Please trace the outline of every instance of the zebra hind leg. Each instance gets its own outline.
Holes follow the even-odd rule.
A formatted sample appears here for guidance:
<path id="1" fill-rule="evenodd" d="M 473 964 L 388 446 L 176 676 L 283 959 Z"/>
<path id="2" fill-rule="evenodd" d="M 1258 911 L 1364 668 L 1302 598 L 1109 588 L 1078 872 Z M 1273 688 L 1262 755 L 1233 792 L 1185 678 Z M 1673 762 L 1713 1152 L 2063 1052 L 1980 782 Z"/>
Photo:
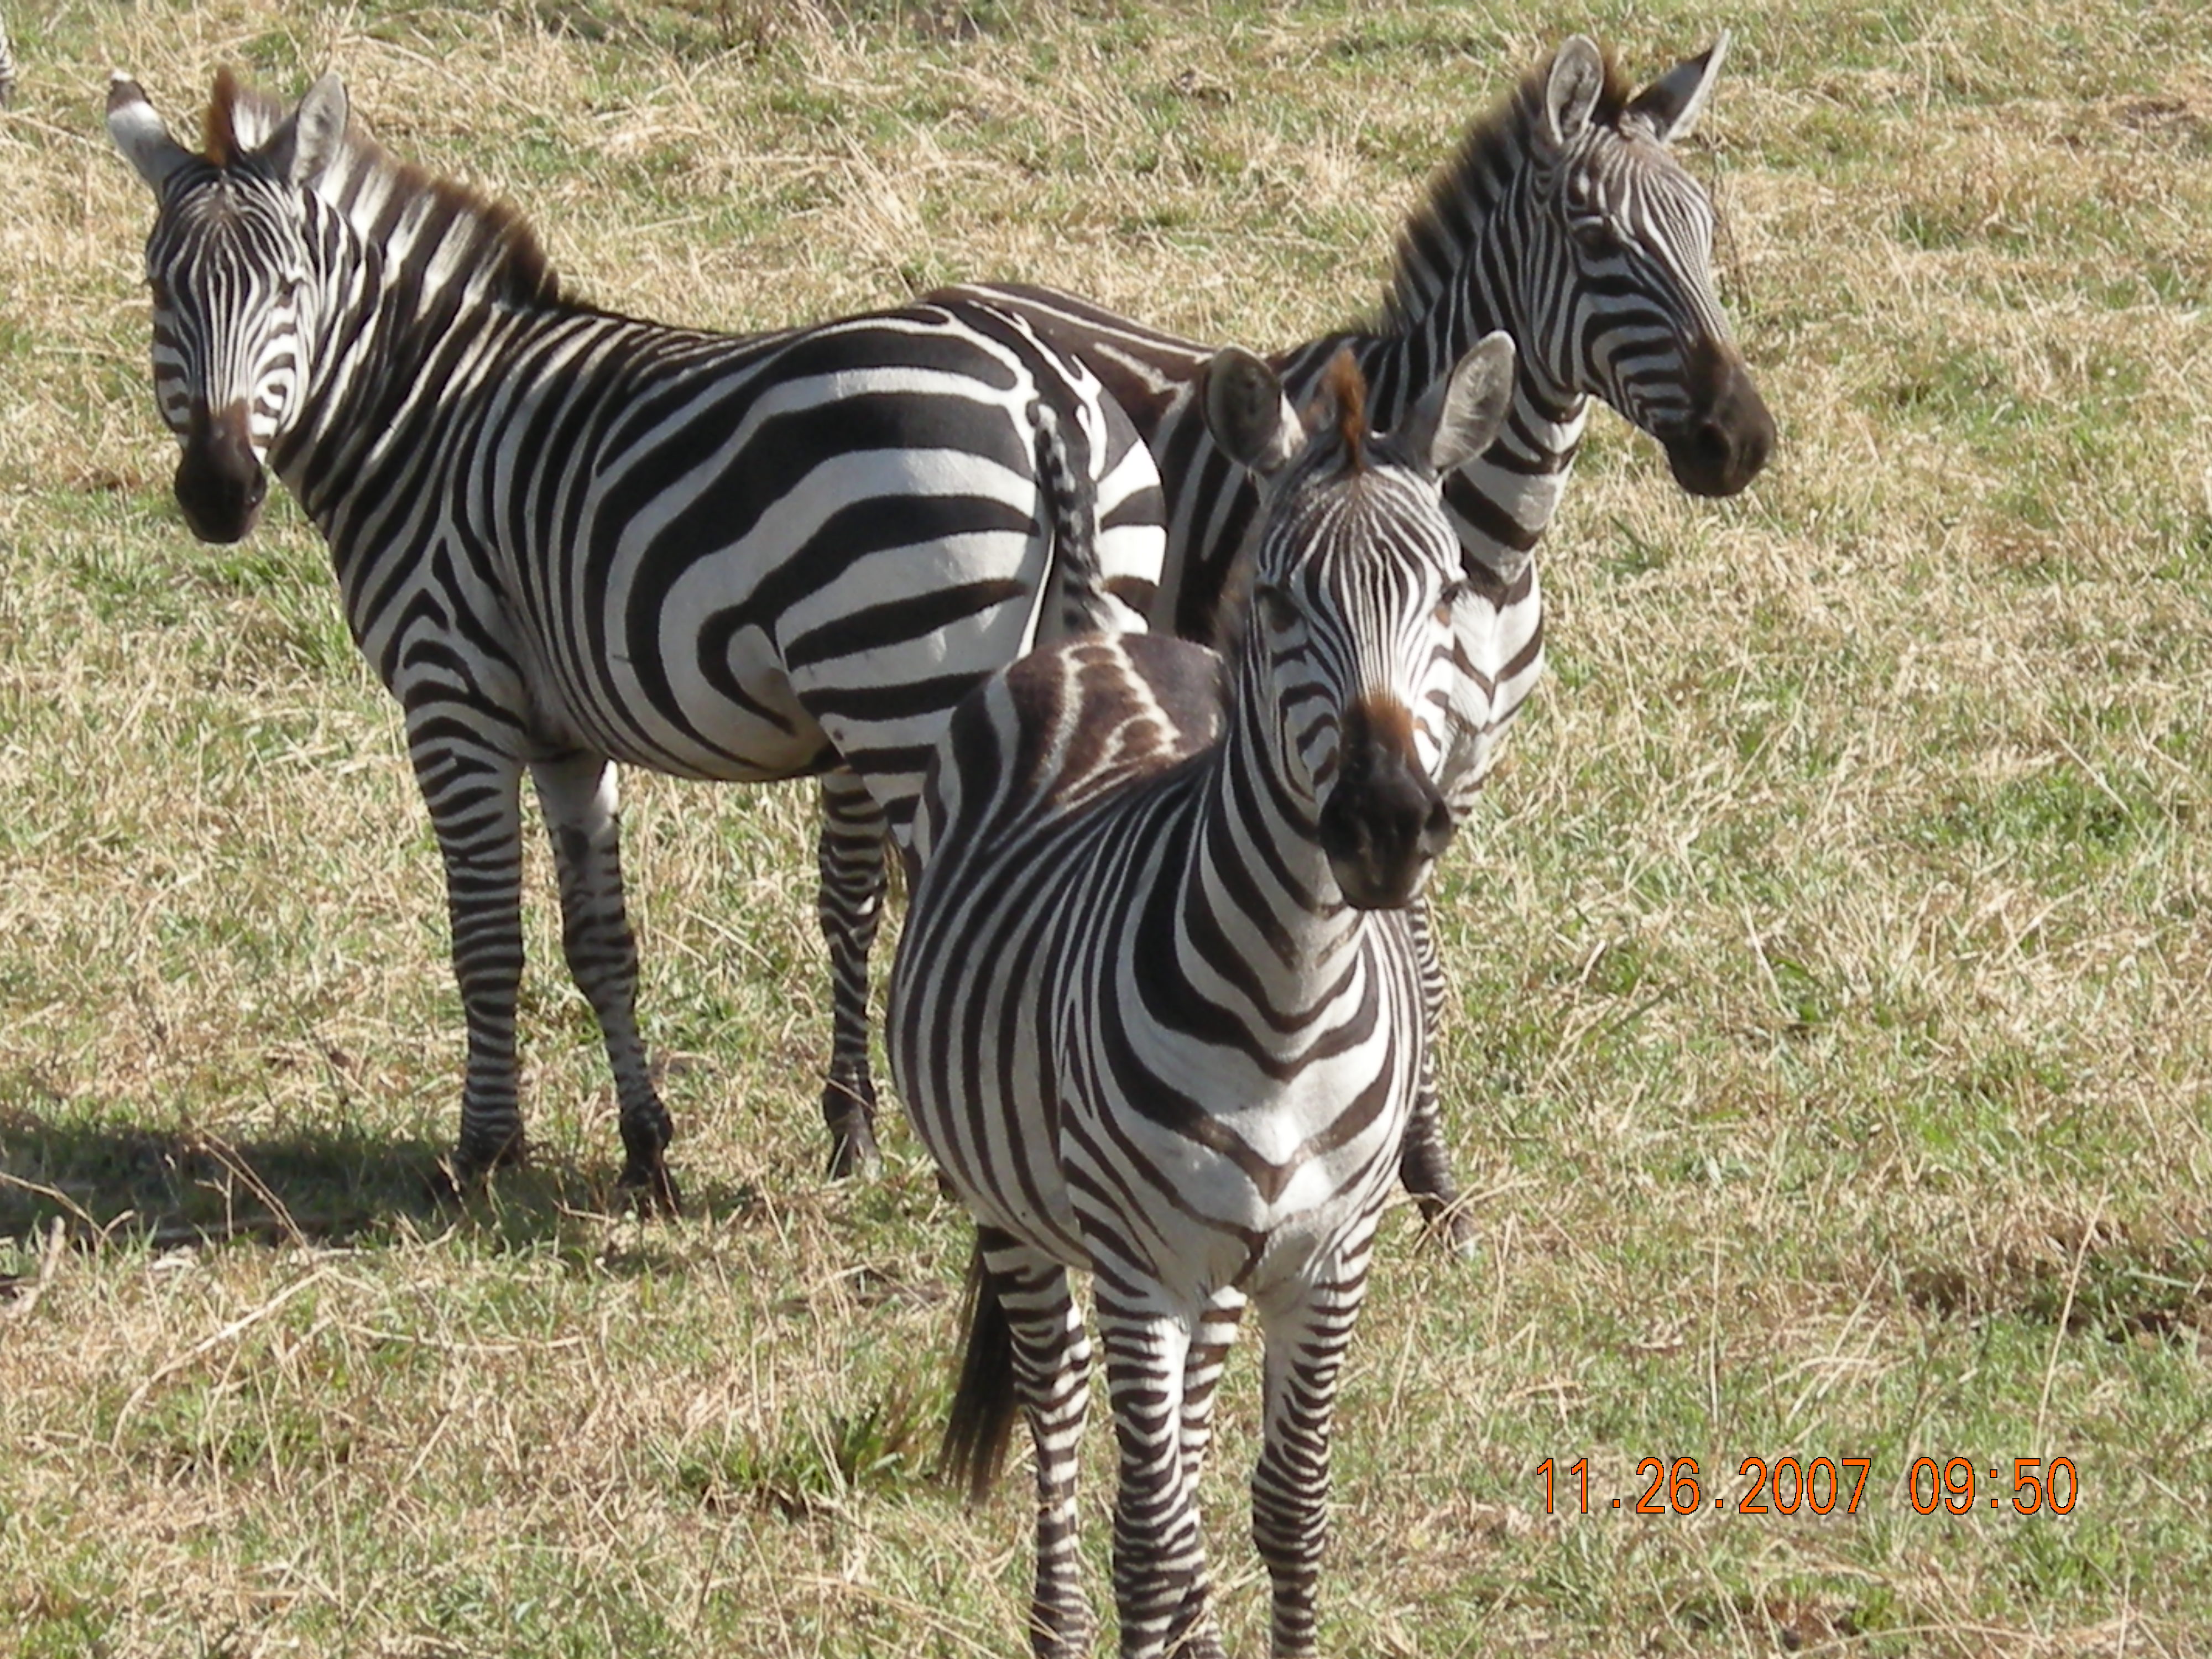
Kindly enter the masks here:
<path id="1" fill-rule="evenodd" d="M 1442 1132 L 1436 1058 L 1437 1036 L 1444 1000 L 1444 983 L 1430 903 L 1425 893 L 1407 909 L 1421 981 L 1423 1033 L 1415 1098 L 1405 1133 L 1400 1163 L 1401 1182 L 1415 1199 L 1424 1218 L 1455 1255 L 1471 1258 L 1480 1249 L 1476 1224 L 1463 1207 L 1462 1190 L 1453 1172 Z"/>
<path id="2" fill-rule="evenodd" d="M 454 734 L 452 721 L 426 718 L 418 727 L 410 723 L 410 758 L 438 839 L 446 873 L 453 962 L 467 1025 L 468 1049 L 459 1139 L 454 1152 L 432 1179 L 434 1190 L 449 1198 L 477 1184 L 495 1168 L 523 1161 L 526 1146 L 519 1102 L 515 1025 L 523 952 L 520 907 L 520 766 L 510 757 Z"/>
<path id="3" fill-rule="evenodd" d="M 940 1465 L 941 1472 L 968 1486 L 972 1502 L 982 1499 L 1002 1465 L 1017 1406 L 1027 1418 L 1036 1452 L 1036 1559 L 1030 1627 L 1036 1659 L 1079 1659 L 1090 1651 L 1096 1621 L 1080 1583 L 1076 1488 L 1079 1442 L 1086 1415 L 1091 1348 L 1065 1270 L 1058 1262 L 995 1229 L 980 1227 L 970 1277 L 968 1336 Z"/>
<path id="4" fill-rule="evenodd" d="M 619 1182 L 645 1206 L 674 1214 L 681 1198 L 666 1166 L 664 1152 L 672 1136 L 672 1123 L 652 1082 L 647 1054 L 637 1029 L 635 1007 L 638 960 L 634 934 L 627 920 L 620 858 L 617 771 L 611 762 L 596 754 L 580 752 L 533 763 L 532 769 L 555 853 L 562 915 L 564 951 L 570 975 L 593 1009 L 615 1078 L 625 1161 Z"/>
<path id="5" fill-rule="evenodd" d="M 827 1171 L 831 1180 L 873 1172 L 881 1166 L 874 1127 L 877 1102 L 868 1058 L 869 958 L 879 924 L 886 883 L 886 821 L 881 808 L 858 775 L 841 769 L 823 775 L 821 786 L 823 823 L 817 843 L 817 916 L 831 963 L 833 1018 L 831 1060 L 821 1103 L 831 1144 Z"/>

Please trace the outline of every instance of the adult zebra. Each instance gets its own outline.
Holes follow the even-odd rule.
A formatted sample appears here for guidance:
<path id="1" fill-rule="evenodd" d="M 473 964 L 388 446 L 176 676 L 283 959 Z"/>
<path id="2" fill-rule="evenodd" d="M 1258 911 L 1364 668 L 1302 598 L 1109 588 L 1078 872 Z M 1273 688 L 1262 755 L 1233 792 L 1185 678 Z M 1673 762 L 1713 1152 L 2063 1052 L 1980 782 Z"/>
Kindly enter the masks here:
<path id="1" fill-rule="evenodd" d="M 201 155 L 175 143 L 135 82 L 118 76 L 108 95 L 108 130 L 158 201 L 148 247 L 157 401 L 183 447 L 174 493 L 201 539 L 232 542 L 252 529 L 273 467 L 327 538 L 353 635 L 404 710 L 411 759 L 441 848 L 470 1050 L 453 1174 L 467 1179 L 521 1150 L 514 1020 L 521 963 L 520 775 L 532 773 L 555 846 L 568 968 L 597 1014 L 617 1084 L 626 1183 L 673 1205 L 663 1150 L 672 1131 L 635 1026 L 635 948 L 624 912 L 617 827 L 616 763 L 708 780 L 766 780 L 820 774 L 833 811 L 821 854 L 838 1027 L 825 1105 L 838 1169 L 872 1154 L 864 994 L 886 823 L 902 833 L 933 742 L 963 692 L 1029 647 L 1048 608 L 1049 518 L 1036 457 L 1045 412 L 1103 506 L 1102 557 L 1135 624 L 1162 556 L 1157 472 L 1121 412 L 1087 372 L 987 301 L 939 301 L 759 337 L 722 337 L 625 318 L 568 299 L 531 232 L 514 212 L 392 160 L 351 119 L 340 82 L 326 76 L 290 111 L 238 85 L 217 76 Z"/>
<path id="2" fill-rule="evenodd" d="M 1364 327 L 1329 333 L 1270 358 L 1293 399 L 1310 397 L 1327 362 L 1349 349 L 1364 374 L 1376 420 L 1387 428 L 1434 386 L 1471 343 L 1493 329 L 1507 331 L 1520 349 L 1511 412 L 1493 447 L 1447 477 L 1443 494 L 1464 552 L 1464 589 L 1455 614 L 1458 664 L 1450 750 L 1439 783 L 1462 819 L 1542 667 L 1541 595 L 1534 555 L 1562 499 L 1595 397 L 1662 442 L 1678 483 L 1699 495 L 1728 496 L 1747 486 L 1769 455 L 1775 428 L 1729 331 L 1709 270 L 1715 216 L 1708 196 L 1671 154 L 1704 108 L 1725 54 L 1726 33 L 1637 91 L 1589 40 L 1573 36 L 1474 125 L 1398 234 L 1395 270 L 1381 313 Z M 1143 434 L 1158 462 L 1168 507 L 1169 550 L 1153 622 L 1189 637 L 1211 638 L 1216 606 L 1257 517 L 1259 492 L 1206 428 L 1205 368 L 1215 350 L 1046 289 L 969 284 L 936 297 L 1006 307 L 1096 372 Z M 1429 1089 L 1407 1139 L 1406 1184 L 1468 1245 L 1472 1226 L 1450 1208 L 1457 1196 Z M 1415 911 L 1432 1018 L 1441 1012 L 1443 988 L 1425 902 Z"/>
<path id="3" fill-rule="evenodd" d="M 1032 1641 L 1048 1659 L 1088 1651 L 1090 1613 L 1076 1574 L 1074 1478 L 1091 1351 L 1067 1270 L 1091 1271 L 1120 1455 L 1113 1566 L 1123 1656 L 1218 1656 L 1194 1495 L 1216 1383 L 1243 1307 L 1256 1303 L 1266 1334 L 1264 1444 L 1253 1482 L 1254 1535 L 1271 1575 L 1277 1659 L 1311 1652 L 1336 1378 L 1425 1066 L 1419 955 L 1405 911 L 1454 826 L 1434 776 L 1446 753 L 1461 551 L 1442 510 L 1437 477 L 1488 444 L 1507 404 L 1512 348 L 1496 335 L 1416 405 L 1389 439 L 1370 434 L 1349 353 L 1325 374 L 1311 434 L 1285 428 L 1280 385 L 1258 359 L 1227 353 L 1208 372 L 1207 414 L 1224 452 L 1273 470 L 1292 440 L 1304 442 L 1272 488 L 1255 559 L 1250 618 L 1227 672 L 1211 651 L 1159 635 L 1096 634 L 1036 651 L 956 710 L 927 785 L 914 840 L 921 866 L 890 977 L 887 1053 L 914 1126 L 979 1223 L 968 1337 L 945 1459 L 980 1493 L 997 1473 L 1017 1409 L 1026 1410 L 1036 1449 L 1037 1556 Z"/>

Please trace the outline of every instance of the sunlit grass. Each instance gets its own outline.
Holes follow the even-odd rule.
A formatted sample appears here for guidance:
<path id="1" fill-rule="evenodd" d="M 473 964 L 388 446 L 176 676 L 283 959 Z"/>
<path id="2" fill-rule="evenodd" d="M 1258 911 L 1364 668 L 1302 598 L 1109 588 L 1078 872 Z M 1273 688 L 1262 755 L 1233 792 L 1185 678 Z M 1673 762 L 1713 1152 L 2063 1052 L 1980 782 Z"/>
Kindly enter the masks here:
<path id="1" fill-rule="evenodd" d="M 491 6 L 61 3 L 9 11 L 23 82 L 0 126 L 0 1653 L 1010 1655 L 1022 1650 L 1029 1528 L 1018 1497 L 970 1512 L 927 1477 L 954 1331 L 965 1228 L 898 1124 L 882 1182 L 827 1189 L 814 1100 L 829 1020 L 813 916 L 811 793 L 626 780 L 628 868 L 690 1218 L 650 1227 L 611 1210 L 615 1106 L 593 1028 L 560 973 L 548 860 L 531 848 L 526 1097 L 538 1161 L 461 1212 L 435 1208 L 421 1178 L 453 1132 L 461 1044 L 436 860 L 386 700 L 345 636 L 319 542 L 286 502 L 243 548 L 194 544 L 167 498 L 173 454 L 148 397 L 138 259 L 149 204 L 98 125 L 107 68 L 129 68 L 183 132 L 222 61 L 288 92 L 332 64 L 392 148 L 516 200 L 587 296 L 645 314 L 736 329 L 833 315 L 971 276 L 1048 281 L 1201 336 L 1281 345 L 1373 303 L 1395 222 L 1466 121 L 1563 29 L 1589 27 L 1647 74 L 1732 27 L 1732 59 L 1689 160 L 1724 205 L 1722 283 L 1783 434 L 1771 471 L 1733 503 L 1680 497 L 1647 442 L 1601 413 L 1544 566 L 1553 674 L 1445 875 L 1448 1122 L 1486 1249 L 1455 1265 L 1393 1220 L 1347 1382 L 1323 1639 L 1334 1654 L 2196 1654 L 2212 1645 L 2207 794 L 2212 768 L 2212 21 L 2195 4 L 1879 4 L 1492 11 L 1427 6 L 550 1 Z M 1256 1400 L 1249 1352 L 1233 1366 L 1206 1500 L 1231 1650 L 1261 1650 L 1265 1596 L 1241 1518 Z M 1744 1458 L 1870 1459 L 1858 1514 L 1734 1515 Z M 1989 1509 L 1986 1470 L 2063 1455 L 2081 1477 L 2069 1517 Z M 1698 1514 L 1634 1516 L 1644 1458 L 1698 1460 Z M 1906 1481 L 1919 1455 L 1983 1471 L 1972 1513 L 1917 1512 Z M 1596 1514 L 1546 1516 L 1536 1465 L 1588 1459 Z M 1105 1605 L 1107 1436 L 1094 1432 L 1088 1554 Z"/>

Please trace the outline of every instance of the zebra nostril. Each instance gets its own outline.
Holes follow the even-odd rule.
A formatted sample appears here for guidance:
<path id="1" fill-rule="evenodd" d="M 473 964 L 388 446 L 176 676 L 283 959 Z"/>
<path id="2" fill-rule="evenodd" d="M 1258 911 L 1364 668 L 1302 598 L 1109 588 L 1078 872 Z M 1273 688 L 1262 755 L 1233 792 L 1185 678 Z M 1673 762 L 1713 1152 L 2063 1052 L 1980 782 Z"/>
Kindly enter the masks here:
<path id="1" fill-rule="evenodd" d="M 1734 442 L 1730 433 L 1717 421 L 1708 420 L 1699 424 L 1693 434 L 1692 441 L 1699 459 L 1717 471 L 1724 470 L 1734 457 Z"/>
<path id="2" fill-rule="evenodd" d="M 1423 826 L 1424 848 L 1432 857 L 1440 853 L 1451 838 L 1455 829 L 1447 802 L 1439 793 L 1433 798 Z"/>

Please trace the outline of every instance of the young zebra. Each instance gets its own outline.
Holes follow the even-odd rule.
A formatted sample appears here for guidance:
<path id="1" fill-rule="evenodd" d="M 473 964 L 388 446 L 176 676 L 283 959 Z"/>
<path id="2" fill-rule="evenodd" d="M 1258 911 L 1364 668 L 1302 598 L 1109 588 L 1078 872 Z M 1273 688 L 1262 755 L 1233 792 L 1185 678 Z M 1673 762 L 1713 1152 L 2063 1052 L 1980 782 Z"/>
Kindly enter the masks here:
<path id="1" fill-rule="evenodd" d="M 891 975 L 886 1036 L 892 1073 L 917 1132 L 979 1224 L 969 1332 L 945 1459 L 980 1493 L 996 1475 L 1018 1403 L 1036 1443 L 1038 1514 L 1034 1646 L 1046 1656 L 1086 1651 L 1091 1621 L 1076 1573 L 1074 1477 L 1090 1352 L 1068 1270 L 1091 1271 L 1121 1458 L 1113 1568 L 1124 1656 L 1216 1655 L 1194 1492 L 1216 1382 L 1243 1307 L 1256 1302 L 1266 1336 L 1266 1442 L 1253 1482 L 1255 1538 L 1273 1577 L 1274 1653 L 1310 1652 L 1335 1382 L 1425 1063 L 1419 961 L 1406 910 L 1453 829 L 1435 776 L 1444 758 L 1462 562 L 1437 481 L 1492 441 L 1510 391 L 1512 348 L 1502 334 L 1483 342 L 1386 437 L 1369 432 L 1362 379 L 1347 353 L 1324 376 L 1310 430 L 1301 431 L 1265 364 L 1227 352 L 1208 371 L 1207 419 L 1225 452 L 1271 473 L 1244 637 L 1226 665 L 1204 647 L 1157 635 L 1090 635 L 1038 651 L 992 680 L 957 710 L 926 787 L 914 843 L 921 867 Z"/>
<path id="2" fill-rule="evenodd" d="M 1709 270 L 1714 216 L 1710 199 L 1670 153 L 1702 111 L 1724 57 L 1726 37 L 1634 93 L 1589 40 L 1572 37 L 1471 130 L 1398 235 L 1395 268 L 1382 312 L 1370 325 L 1294 346 L 1271 359 L 1294 400 L 1310 397 L 1326 363 L 1349 348 L 1368 381 L 1374 418 L 1387 428 L 1432 389 L 1472 342 L 1495 328 L 1510 333 L 1521 353 L 1511 414 L 1493 447 L 1448 477 L 1444 495 L 1464 552 L 1450 748 L 1439 783 L 1462 818 L 1542 666 L 1541 595 L 1533 556 L 1563 496 L 1594 396 L 1662 441 L 1680 485 L 1706 496 L 1740 492 L 1764 465 L 1774 426 L 1728 330 Z M 1158 462 L 1168 505 L 1169 551 L 1153 623 L 1202 641 L 1258 513 L 1259 491 L 1209 433 L 1204 416 L 1204 368 L 1214 351 L 1061 295 L 1026 287 L 969 286 L 939 295 L 1009 307 L 1098 374 L 1143 434 Z M 1433 1218 L 1456 1197 L 1428 1090 L 1407 1139 L 1406 1180 Z M 1415 913 L 1432 1017 L 1442 1010 L 1443 985 L 1425 903 Z M 1471 1228 L 1454 1216 L 1457 1241 L 1471 1244 Z"/>
<path id="3" fill-rule="evenodd" d="M 118 76 L 108 95 L 108 130 L 158 202 L 146 252 L 159 409 L 183 446 L 174 491 L 190 528 L 210 542 L 247 534 L 274 469 L 327 538 L 351 631 L 404 710 L 411 758 L 442 851 L 470 1049 L 453 1175 L 466 1180 L 521 1151 L 514 1024 L 521 964 L 520 777 L 533 778 L 556 851 L 568 968 L 598 1016 L 617 1084 L 626 1183 L 673 1205 L 663 1151 L 672 1131 L 635 1025 L 635 947 L 625 915 L 617 847 L 616 763 L 701 779 L 750 781 L 820 775 L 834 824 L 823 838 L 823 919 L 836 969 L 836 1044 L 824 1103 L 837 1173 L 873 1156 L 864 1000 L 886 823 L 902 834 L 927 757 L 959 697 L 1030 645 L 1048 606 L 1050 516 L 1036 465 L 1038 411 L 1049 411 L 1103 516 L 1099 556 L 1133 626 L 1149 599 L 1163 550 L 1156 471 L 1097 379 L 988 303 L 944 300 L 758 337 L 722 337 L 617 316 L 570 300 L 516 214 L 391 159 L 359 127 L 333 75 L 289 110 L 217 76 L 202 155 L 176 143 L 136 84 Z"/>

